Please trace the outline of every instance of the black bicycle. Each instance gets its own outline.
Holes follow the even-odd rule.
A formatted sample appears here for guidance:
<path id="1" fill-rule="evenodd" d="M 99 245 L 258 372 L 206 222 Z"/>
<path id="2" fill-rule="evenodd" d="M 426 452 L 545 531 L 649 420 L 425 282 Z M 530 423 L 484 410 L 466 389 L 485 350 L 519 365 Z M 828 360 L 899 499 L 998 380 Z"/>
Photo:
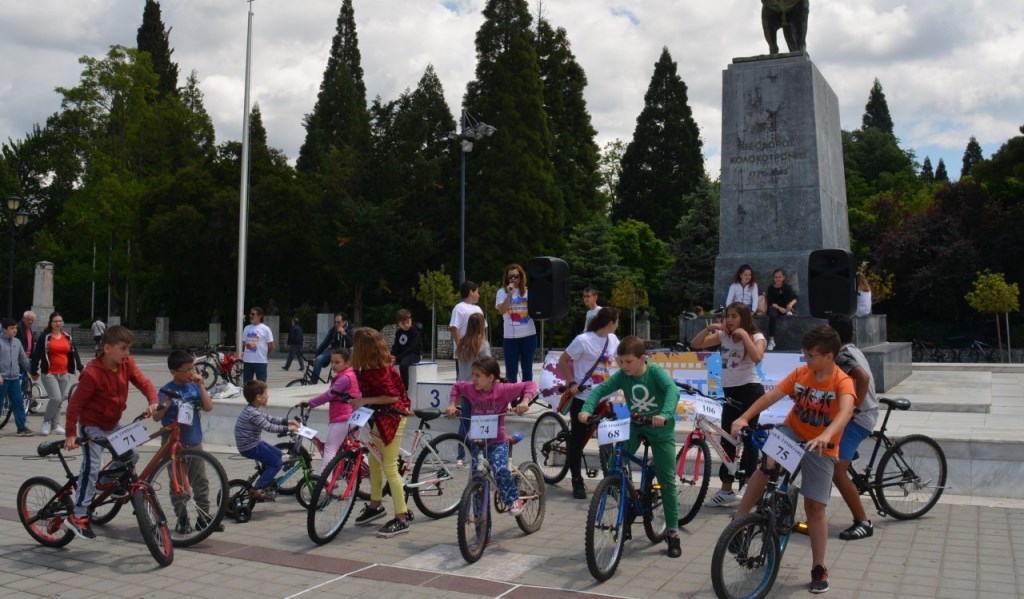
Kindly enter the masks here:
<path id="1" fill-rule="evenodd" d="M 314 379 L 313 374 L 315 358 L 312 360 L 307 360 L 306 365 L 301 378 L 294 379 L 286 384 L 287 387 L 313 385 L 325 383 L 330 385 L 334 378 L 334 373 L 328 368 L 322 369 L 322 372 L 326 371 L 326 379 L 322 374 Z"/>

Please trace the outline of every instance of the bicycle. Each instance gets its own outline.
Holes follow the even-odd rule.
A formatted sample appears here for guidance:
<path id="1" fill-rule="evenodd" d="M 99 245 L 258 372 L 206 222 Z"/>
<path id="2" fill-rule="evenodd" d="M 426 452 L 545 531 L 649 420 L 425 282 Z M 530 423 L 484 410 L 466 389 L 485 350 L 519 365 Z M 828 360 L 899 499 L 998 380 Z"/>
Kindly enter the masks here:
<path id="1" fill-rule="evenodd" d="M 306 365 L 301 378 L 292 380 L 285 385 L 287 387 L 313 385 L 323 383 L 330 385 L 333 381 L 334 377 L 334 373 L 328 368 L 324 369 L 327 373 L 326 379 L 323 375 L 318 376 L 315 381 L 313 375 L 315 358 L 312 360 L 307 360 Z"/>
<path id="2" fill-rule="evenodd" d="M 46 398 L 43 395 L 43 387 L 39 382 L 31 380 L 27 374 L 21 377 L 22 398 L 25 415 L 37 415 L 43 406 L 42 400 Z M 12 415 L 8 397 L 4 396 L 0 402 L 0 429 L 7 425 Z"/>
<path id="3" fill-rule="evenodd" d="M 194 370 L 201 376 L 204 386 L 208 391 L 222 379 L 234 385 L 239 385 L 242 379 L 244 365 L 240 354 L 233 353 L 234 346 L 220 346 L 214 347 L 207 345 L 202 353 L 192 352 L 196 357 L 194 364 Z"/>
<path id="4" fill-rule="evenodd" d="M 166 492 L 164 499 L 169 500 L 175 515 L 175 524 L 170 533 L 172 542 L 178 547 L 187 547 L 203 541 L 219 528 L 227 505 L 225 491 L 228 487 L 227 475 L 222 465 L 212 454 L 198 448 L 185 448 L 181 441 L 181 424 L 190 425 L 195 410 L 199 409 L 199 397 L 191 401 L 184 400 L 179 392 L 169 389 L 161 389 L 160 393 L 169 399 L 178 409 L 178 419 L 150 434 L 149 439 L 163 437 L 164 441 L 140 476 L 150 484 L 156 497 Z M 116 510 L 107 520 L 116 515 Z"/>
<path id="5" fill-rule="evenodd" d="M 398 471 L 403 480 L 403 491 L 407 499 L 411 495 L 418 508 L 429 517 L 439 519 L 455 514 L 461 500 L 461 493 L 469 479 L 469 469 L 459 462 L 470 451 L 463 437 L 455 433 L 446 433 L 433 437 L 428 423 L 442 415 L 438 409 L 415 409 L 412 413 L 421 420 L 414 434 L 411 449 L 400 448 L 398 459 Z M 349 436 L 340 451 L 324 470 L 311 499 L 307 517 L 307 530 L 311 539 L 319 545 L 329 542 L 342 530 L 356 499 L 367 492 L 359 487 L 369 467 L 367 461 L 370 456 L 380 462 L 382 458 L 381 450 L 374 440 L 363 442 L 358 439 L 358 429 L 368 423 L 370 406 L 365 406 L 367 411 L 356 410 L 350 420 Z M 410 471 L 411 458 L 423 442 L 422 448 Z M 383 495 L 394 492 L 385 481 Z M 374 407 L 375 411 L 390 411 L 392 407 Z"/>
<path id="6" fill-rule="evenodd" d="M 172 564 L 174 547 L 163 511 L 157 498 L 148 482 L 138 475 L 130 458 L 131 444 L 118 454 L 110 440 L 116 433 L 107 438 L 79 439 L 79 444 L 98 443 L 114 453 L 116 462 L 108 465 L 99 472 L 96 493 L 88 509 L 90 514 L 106 508 L 116 513 L 124 503 L 132 502 L 142 537 L 153 558 L 163 567 Z M 78 484 L 78 474 L 73 474 L 62 451 L 65 441 L 61 439 L 41 443 L 36 450 L 40 457 L 58 456 L 68 481 L 63 486 L 51 478 L 43 476 L 33 477 L 24 482 L 18 490 L 17 503 L 19 518 L 31 537 L 44 546 L 57 548 L 67 545 L 77 535 L 64 524 L 74 512 L 74 497 Z M 125 436 L 137 435 L 141 424 L 137 428 L 127 427 L 118 432 Z M 133 420 L 133 425 L 145 418 L 143 414 Z"/>
<path id="7" fill-rule="evenodd" d="M 651 418 L 631 414 L 625 427 L 609 431 L 608 440 L 614 439 L 614 458 L 606 476 L 598 485 L 591 499 L 587 516 L 585 536 L 585 551 L 588 568 L 592 576 L 599 581 L 606 581 L 614 574 L 621 559 L 624 542 L 632 538 L 631 527 L 637 516 L 641 516 L 648 539 L 654 544 L 664 540 L 667 530 L 660 492 L 661 485 L 655 481 L 653 463 L 650 456 L 650 444 L 642 434 L 643 459 L 639 459 L 623 451 L 623 445 L 630 433 L 628 422 L 647 426 L 651 424 Z M 640 476 L 639 492 L 634 484 L 630 469 L 631 463 L 639 466 Z M 603 416 L 600 420 L 614 420 L 618 417 L 613 412 Z"/>
<path id="8" fill-rule="evenodd" d="M 545 407 L 547 411 L 537 418 L 532 429 L 530 447 L 532 460 L 541 470 L 545 483 L 554 485 L 563 480 L 568 471 L 566 457 L 571 439 L 569 427 L 561 414 L 545 401 L 537 399 L 534 403 Z M 605 446 L 599 448 L 599 468 L 592 468 L 588 463 L 585 455 L 582 454 L 583 470 L 588 478 L 596 478 L 599 472 L 604 472 L 611 455 L 611 449 Z M 601 416 L 611 411 L 610 401 L 600 401 L 595 411 L 597 416 Z M 597 421 L 592 419 L 586 439 L 592 438 L 597 430 Z M 564 388 L 559 389 L 564 392 Z"/>
<path id="9" fill-rule="evenodd" d="M 944 362 L 946 358 L 944 351 L 935 344 L 925 339 L 915 338 L 911 340 L 912 348 L 912 358 L 913 362 L 925 362 L 929 361 L 936 362 Z"/>
<path id="10" fill-rule="evenodd" d="M 902 520 L 918 518 L 934 507 L 944 490 L 947 477 L 947 463 L 944 453 L 938 443 L 930 437 L 920 434 L 913 434 L 892 441 L 885 433 L 889 418 L 894 408 L 903 411 L 910 409 L 912 403 L 904 398 L 878 398 L 878 402 L 888 407 L 879 430 L 872 432 L 870 437 L 876 440 L 869 460 L 862 471 L 857 471 L 851 461 L 848 471 L 860 494 L 868 493 L 880 516 L 890 516 Z M 877 472 L 873 470 L 876 458 L 882 450 Z"/>
<path id="11" fill-rule="evenodd" d="M 1001 362 L 1000 350 L 988 343 L 983 342 L 977 339 L 970 339 L 966 347 L 960 348 L 955 351 L 955 360 L 959 362 L 977 363 L 983 360 L 990 363 Z"/>
<path id="12" fill-rule="evenodd" d="M 506 505 L 501 498 L 493 470 L 484 450 L 486 440 L 471 439 L 471 450 L 478 463 L 470 481 L 463 493 L 458 511 L 457 526 L 460 552 L 467 563 L 475 563 L 481 558 L 485 548 L 490 543 L 492 526 L 491 509 L 491 499 L 493 495 L 494 512 L 500 513 L 510 512 L 511 506 Z M 527 535 L 539 530 L 543 522 L 546 502 L 544 481 L 541 469 L 534 462 L 526 461 L 517 466 L 511 461 L 511 452 L 515 445 L 522 440 L 522 433 L 514 433 L 508 437 L 509 449 L 509 468 L 523 505 L 520 513 L 514 515 L 517 525 Z"/>
<path id="13" fill-rule="evenodd" d="M 794 482 L 799 475 L 799 465 L 790 473 L 777 462 L 770 467 L 767 452 L 761 452 L 759 468 L 769 476 L 764 493 L 752 511 L 734 519 L 723 531 L 714 549 L 712 557 L 712 584 L 717 597 L 726 599 L 767 597 L 778 574 L 783 556 L 795 523 L 799 488 Z M 774 424 L 751 426 L 741 432 L 741 436 L 750 436 L 755 447 L 762 449 Z"/>
<path id="14" fill-rule="evenodd" d="M 707 394 L 687 384 L 676 381 L 676 385 L 689 395 L 701 397 L 708 401 L 700 402 L 693 411 L 693 430 L 687 435 L 677 456 L 677 499 L 679 507 L 679 527 L 689 523 L 700 511 L 709 488 L 712 472 L 709 444 L 713 448 L 730 475 L 735 477 L 741 490 L 746 480 L 744 473 L 737 474 L 740 463 L 740 457 L 743 446 L 741 439 L 733 437 L 711 419 L 708 414 L 715 414 L 720 403 L 741 407 L 729 398 L 718 398 Z M 727 442 L 735 448 L 736 457 L 731 459 L 724 449 L 723 442 Z"/>

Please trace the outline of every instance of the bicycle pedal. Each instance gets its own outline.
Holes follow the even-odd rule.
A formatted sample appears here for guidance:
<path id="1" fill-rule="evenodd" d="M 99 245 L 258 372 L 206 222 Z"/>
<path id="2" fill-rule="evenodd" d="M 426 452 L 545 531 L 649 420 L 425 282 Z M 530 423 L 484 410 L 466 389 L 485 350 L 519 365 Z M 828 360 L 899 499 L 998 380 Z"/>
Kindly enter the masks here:
<path id="1" fill-rule="evenodd" d="M 407 521 L 413 521 L 415 517 L 414 513 L 410 510 L 406 512 L 406 517 Z"/>

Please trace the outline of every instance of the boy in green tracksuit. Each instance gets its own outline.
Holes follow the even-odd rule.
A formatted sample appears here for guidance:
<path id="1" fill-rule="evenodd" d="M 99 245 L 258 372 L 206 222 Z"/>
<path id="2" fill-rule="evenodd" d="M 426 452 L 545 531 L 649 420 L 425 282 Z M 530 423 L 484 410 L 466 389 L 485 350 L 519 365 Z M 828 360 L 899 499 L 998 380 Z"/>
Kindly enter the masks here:
<path id="1" fill-rule="evenodd" d="M 678 533 L 678 510 L 675 481 L 675 439 L 674 434 L 675 412 L 679 396 L 678 389 L 669 374 L 657 364 L 646 364 L 644 341 L 635 336 L 627 336 L 620 341 L 617 352 L 620 369 L 607 380 L 592 389 L 579 415 L 580 422 L 587 423 L 599 399 L 620 390 L 624 393 L 630 412 L 652 418 L 651 426 L 631 424 L 630 438 L 624 445 L 624 451 L 631 455 L 639 448 L 641 434 L 649 440 L 654 460 L 655 474 L 661 486 L 662 501 L 668 530 L 666 538 L 668 557 L 675 558 L 681 557 L 681 548 Z"/>

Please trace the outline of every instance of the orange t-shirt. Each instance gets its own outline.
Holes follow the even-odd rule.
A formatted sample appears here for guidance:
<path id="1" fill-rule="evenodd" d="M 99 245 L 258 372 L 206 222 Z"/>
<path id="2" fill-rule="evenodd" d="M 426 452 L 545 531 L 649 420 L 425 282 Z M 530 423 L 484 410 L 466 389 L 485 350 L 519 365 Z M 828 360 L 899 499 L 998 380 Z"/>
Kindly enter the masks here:
<path id="1" fill-rule="evenodd" d="M 848 394 L 856 398 L 855 387 L 851 378 L 836 366 L 828 379 L 821 381 L 816 380 L 814 372 L 807 365 L 802 365 L 793 371 L 779 384 L 779 388 L 794 400 L 794 405 L 785 420 L 785 425 L 791 428 L 802 441 L 807 441 L 821 434 L 835 419 L 839 410 L 839 397 Z M 832 439 L 833 448 L 823 448 L 823 454 L 838 458 L 839 443 L 842 435 L 841 429 Z"/>
<path id="2" fill-rule="evenodd" d="M 64 374 L 68 372 L 68 365 L 70 352 L 71 348 L 66 335 L 62 335 L 59 339 L 55 337 L 50 336 L 48 348 L 49 352 L 48 359 L 49 359 L 48 374 Z"/>

